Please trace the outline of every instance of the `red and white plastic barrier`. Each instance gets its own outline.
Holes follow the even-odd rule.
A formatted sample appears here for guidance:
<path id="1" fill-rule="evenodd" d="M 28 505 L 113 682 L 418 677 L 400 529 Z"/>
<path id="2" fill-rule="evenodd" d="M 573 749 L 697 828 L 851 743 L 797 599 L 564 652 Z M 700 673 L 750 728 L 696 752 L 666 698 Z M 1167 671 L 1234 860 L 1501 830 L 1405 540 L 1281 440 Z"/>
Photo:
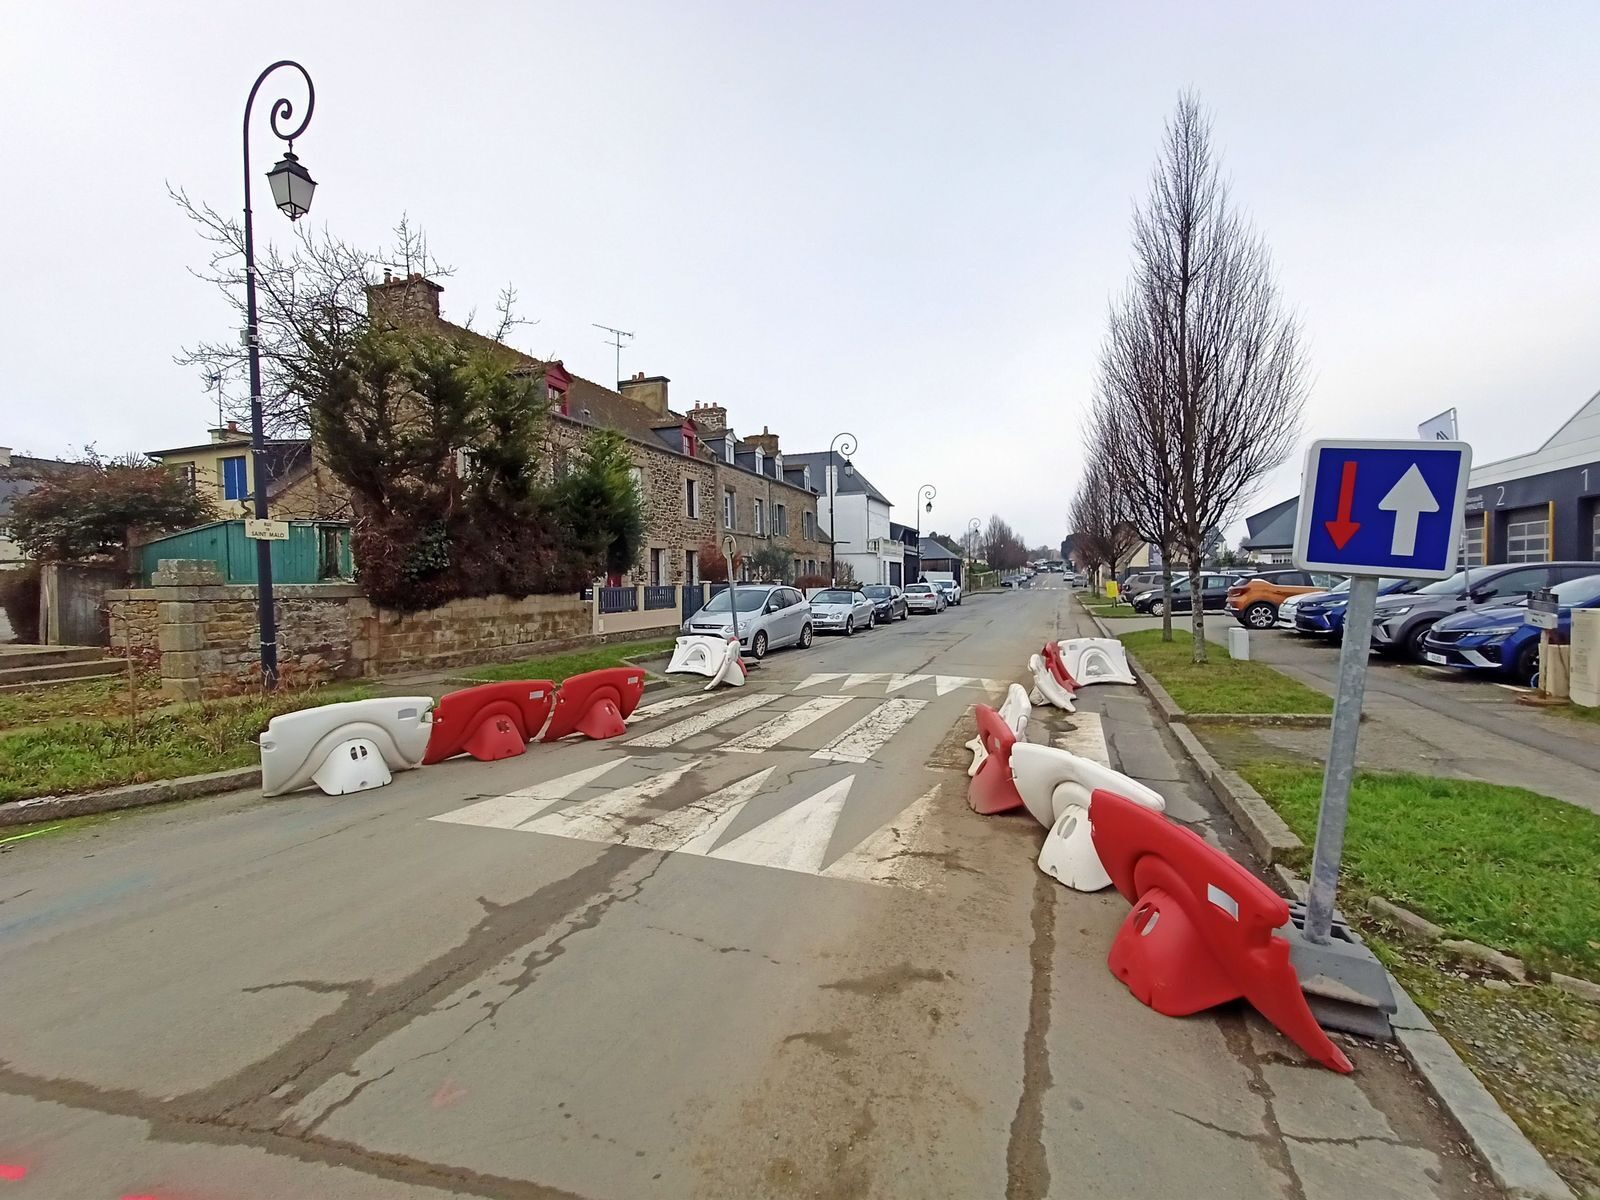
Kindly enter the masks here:
<path id="1" fill-rule="evenodd" d="M 1135 680 L 1128 665 L 1125 648 L 1119 640 L 1108 638 L 1075 638 L 1062 640 L 1056 643 L 1065 671 L 1079 687 L 1099 683 L 1119 683 L 1133 685 Z"/>
<path id="2" fill-rule="evenodd" d="M 1049 830 L 1037 861 L 1038 868 L 1065 885 L 1081 891 L 1097 891 L 1110 885 L 1111 880 L 1100 860 L 1091 837 L 1090 798 L 1097 789 L 1110 789 L 1155 812 L 1165 811 L 1165 800 L 1159 793 L 1114 770 L 1067 751 L 1043 745 L 1020 744 L 1012 748 L 1010 758 L 1013 781 L 1026 809 Z"/>
<path id="3" fill-rule="evenodd" d="M 341 795 L 383 786 L 392 781 L 392 772 L 417 768 L 425 757 L 431 733 L 431 696 L 380 698 L 324 705 L 275 716 L 259 739 L 263 796 L 272 797 L 315 784 L 327 795 Z"/>
<path id="4" fill-rule="evenodd" d="M 743 686 L 746 680 L 746 669 L 741 656 L 738 641 L 730 635 L 723 637 L 712 635 L 685 635 L 677 638 L 674 652 L 666 669 L 667 673 L 694 673 L 709 676 L 710 681 L 704 690 L 708 691 L 720 686 Z"/>

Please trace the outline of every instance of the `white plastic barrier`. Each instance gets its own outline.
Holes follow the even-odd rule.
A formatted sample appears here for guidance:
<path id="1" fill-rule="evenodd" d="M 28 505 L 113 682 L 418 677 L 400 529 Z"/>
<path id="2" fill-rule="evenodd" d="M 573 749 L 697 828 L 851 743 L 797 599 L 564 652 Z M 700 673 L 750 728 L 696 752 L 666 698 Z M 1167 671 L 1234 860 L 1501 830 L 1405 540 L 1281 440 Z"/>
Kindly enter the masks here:
<path id="1" fill-rule="evenodd" d="M 674 652 L 666 669 L 667 673 L 693 673 L 714 677 L 721 669 L 726 652 L 725 638 L 713 635 L 686 635 L 677 638 Z"/>
<path id="2" fill-rule="evenodd" d="M 1013 683 L 1008 688 L 1006 699 L 997 711 L 1001 719 L 1012 731 L 1018 743 L 1026 741 L 1026 731 L 1031 712 L 1031 706 L 1026 692 L 1019 684 Z M 981 739 L 974 737 L 965 746 L 975 755 L 968 771 L 969 777 L 975 777 L 988 756 Z"/>
<path id="3" fill-rule="evenodd" d="M 391 782 L 391 772 L 412 769 L 421 765 L 432 729 L 431 696 L 380 698 L 326 705 L 275 716 L 260 739 L 263 796 L 276 796 L 315 783 L 325 794 L 338 795 L 379 787 Z"/>
<path id="4" fill-rule="evenodd" d="M 1055 679 L 1041 655 L 1035 654 L 1030 657 L 1028 665 L 1034 680 L 1034 686 L 1028 698 L 1035 704 L 1050 704 L 1069 713 L 1075 713 L 1075 705 L 1072 695 L 1061 685 Z"/>
<path id="5" fill-rule="evenodd" d="M 709 691 L 721 685 L 740 687 L 744 686 L 746 681 L 746 668 L 741 656 L 738 640 L 730 635 L 721 649 L 717 671 L 703 690 Z"/>
<path id="6" fill-rule="evenodd" d="M 1011 749 L 1012 778 L 1029 812 L 1050 829 L 1037 861 L 1040 869 L 1066 885 L 1082 891 L 1097 891 L 1112 883 L 1094 848 L 1089 817 L 1089 801 L 1094 790 L 1104 788 L 1160 813 L 1166 809 L 1163 796 L 1121 773 L 1064 750 L 1043 745 L 1019 744 Z"/>
<path id="7" fill-rule="evenodd" d="M 1135 681 L 1127 662 L 1125 649 L 1119 640 L 1107 638 L 1075 638 L 1058 641 L 1067 672 L 1078 685 L 1110 682 L 1132 685 Z"/>

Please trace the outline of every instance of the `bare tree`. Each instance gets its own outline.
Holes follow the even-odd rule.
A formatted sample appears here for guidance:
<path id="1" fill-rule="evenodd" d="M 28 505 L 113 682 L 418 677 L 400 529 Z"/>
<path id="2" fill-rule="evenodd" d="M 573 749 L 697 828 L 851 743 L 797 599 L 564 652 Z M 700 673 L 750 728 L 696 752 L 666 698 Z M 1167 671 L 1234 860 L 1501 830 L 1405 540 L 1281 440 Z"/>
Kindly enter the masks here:
<path id="1" fill-rule="evenodd" d="M 1131 556 L 1142 539 L 1130 520 L 1124 492 L 1115 474 L 1115 463 L 1107 453 L 1104 444 L 1091 441 L 1090 457 L 1072 501 L 1071 513 L 1077 544 L 1096 567 L 1104 564 L 1114 577 Z"/>
<path id="2" fill-rule="evenodd" d="M 1173 539 L 1188 557 L 1194 662 L 1206 659 L 1200 579 L 1206 534 L 1229 523 L 1265 474 L 1285 462 L 1296 444 L 1307 387 L 1300 324 L 1282 305 L 1269 249 L 1247 219 L 1233 207 L 1211 148 L 1211 123 L 1194 96 L 1185 94 L 1169 119 L 1146 201 L 1134 214 L 1135 293 L 1146 307 L 1156 346 L 1156 388 L 1175 421 Z"/>

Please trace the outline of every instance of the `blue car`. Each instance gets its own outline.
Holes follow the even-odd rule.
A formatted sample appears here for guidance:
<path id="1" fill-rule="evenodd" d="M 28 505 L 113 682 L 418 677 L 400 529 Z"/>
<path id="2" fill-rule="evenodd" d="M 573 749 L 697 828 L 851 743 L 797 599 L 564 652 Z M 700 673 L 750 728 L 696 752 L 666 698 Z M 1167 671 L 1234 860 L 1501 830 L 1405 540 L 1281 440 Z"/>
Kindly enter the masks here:
<path id="1" fill-rule="evenodd" d="M 1527 606 L 1526 602 L 1462 612 L 1439 620 L 1423 638 L 1423 660 L 1434 665 L 1473 670 L 1502 672 L 1521 683 L 1531 684 L 1537 675 L 1539 664 L 1540 629 L 1526 624 Z M 1558 584 L 1553 590 L 1559 606 L 1557 635 L 1570 638 L 1572 610 L 1600 607 L 1600 575 L 1590 575 Z"/>
<path id="2" fill-rule="evenodd" d="M 1290 627 L 1298 633 L 1342 637 L 1348 599 L 1349 580 L 1345 580 L 1329 591 L 1292 597 L 1281 605 L 1279 611 L 1279 625 Z M 1409 593 L 1420 587 L 1422 581 L 1390 578 L 1380 578 L 1378 596 Z"/>

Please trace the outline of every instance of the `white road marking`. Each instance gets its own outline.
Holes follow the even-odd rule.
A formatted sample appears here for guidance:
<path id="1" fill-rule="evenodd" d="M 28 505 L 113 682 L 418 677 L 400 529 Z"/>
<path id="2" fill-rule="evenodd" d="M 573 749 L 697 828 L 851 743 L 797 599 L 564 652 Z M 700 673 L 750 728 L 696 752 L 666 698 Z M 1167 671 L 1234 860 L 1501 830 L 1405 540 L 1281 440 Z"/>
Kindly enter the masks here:
<path id="1" fill-rule="evenodd" d="M 436 821 L 505 829 L 512 829 L 540 813 L 552 803 L 563 800 L 607 773 L 625 760 L 616 758 L 599 765 L 565 775 L 550 781 L 471 804 L 456 810 L 430 818 Z"/>
<path id="2" fill-rule="evenodd" d="M 927 705 L 927 701 L 898 697 L 883 702 L 824 747 L 812 754 L 811 758 L 862 763 L 866 762 L 901 728 L 911 720 Z"/>
<path id="3" fill-rule="evenodd" d="M 842 690 L 848 690 L 865 684 L 883 681 L 889 677 L 887 673 L 876 672 L 872 673 L 857 673 L 849 675 L 842 686 Z"/>
<path id="4" fill-rule="evenodd" d="M 1003 693 L 1008 691 L 1010 685 L 1009 681 L 985 678 L 981 680 L 982 685 L 990 692 Z"/>
<path id="5" fill-rule="evenodd" d="M 698 692 L 690 695 L 674 697 L 657 701 L 640 707 L 629 718 L 630 723 L 639 719 L 652 717 L 704 702 L 711 697 L 712 693 Z"/>
<path id="6" fill-rule="evenodd" d="M 809 676 L 803 681 L 795 686 L 794 691 L 800 691 L 824 683 L 829 683 L 846 677 L 843 673 L 816 673 Z"/>
<path id="7" fill-rule="evenodd" d="M 744 713 L 772 702 L 777 696 L 771 693 L 755 693 L 741 696 L 688 718 L 629 740 L 627 745 L 648 748 L 668 747 L 712 728 Z"/>
<path id="8" fill-rule="evenodd" d="M 748 731 L 720 748 L 725 751 L 747 753 L 764 751 L 773 747 L 850 701 L 850 697 L 836 696 L 821 696 L 810 699 L 795 708 L 781 714 Z"/>
<path id="9" fill-rule="evenodd" d="M 642 781 L 616 790 L 596 799 L 575 804 L 565 809 L 545 815 L 519 827 L 527 831 L 592 841 L 627 843 L 625 819 L 655 798 L 674 787 L 685 774 L 699 765 L 699 759 Z"/>
<path id="10" fill-rule="evenodd" d="M 933 677 L 923 674 L 892 674 L 889 679 L 886 693 L 891 695 L 897 691 Z"/>
<path id="11" fill-rule="evenodd" d="M 824 877 L 845 879 L 881 885 L 926 888 L 936 881 L 943 868 L 916 854 L 922 827 L 935 810 L 940 792 L 940 785 L 936 785 L 870 838 L 838 859 L 821 873 Z"/>
<path id="12" fill-rule="evenodd" d="M 935 675 L 936 685 L 936 696 L 943 696 L 956 689 L 977 682 L 974 678 L 970 677 Z"/>
<path id="13" fill-rule="evenodd" d="M 1076 727 L 1056 737 L 1055 743 L 1058 747 L 1107 767 L 1111 766 L 1109 754 L 1100 713 L 1080 711 L 1071 717 Z"/>
<path id="14" fill-rule="evenodd" d="M 666 814 L 647 825 L 629 829 L 625 844 L 702 855 L 711 851 L 719 838 L 776 768 L 770 767 L 735 782 L 705 797 Z"/>
<path id="15" fill-rule="evenodd" d="M 761 866 L 812 873 L 820 871 L 834 830 L 855 777 L 848 776 L 712 852 L 709 857 Z"/>

